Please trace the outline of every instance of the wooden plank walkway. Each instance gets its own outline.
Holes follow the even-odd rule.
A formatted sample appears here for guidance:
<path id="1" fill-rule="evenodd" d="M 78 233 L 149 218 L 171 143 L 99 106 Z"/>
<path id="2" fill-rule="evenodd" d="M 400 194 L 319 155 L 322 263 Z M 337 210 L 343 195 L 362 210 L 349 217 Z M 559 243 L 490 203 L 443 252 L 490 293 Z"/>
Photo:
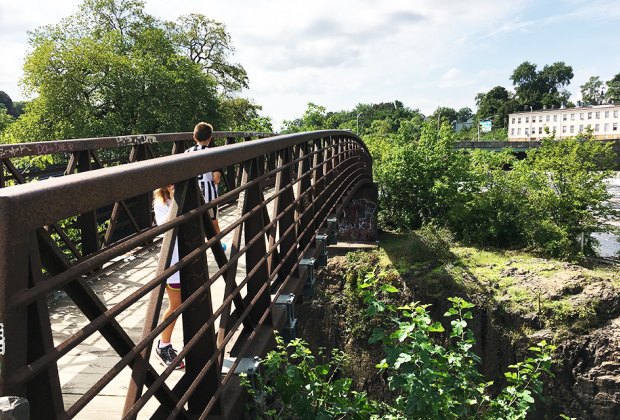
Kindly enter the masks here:
<path id="1" fill-rule="evenodd" d="M 58 361 L 58 367 L 65 408 L 69 407 L 76 401 L 111 368 L 121 359 L 105 339 L 97 332 Z M 154 277 L 158 263 L 158 254 L 160 247 L 159 243 L 134 254 L 122 258 L 87 280 L 89 284 L 108 308 L 115 305 Z M 126 368 L 113 379 L 75 418 L 82 419 L 113 419 L 121 417 L 131 372 L 130 368 Z M 50 315 L 55 345 L 59 344 L 88 323 L 87 319 L 67 296 L 59 293 L 50 304 Z M 141 336 L 149 296 L 147 295 L 121 314 L 116 319 L 134 342 L 138 342 Z M 236 207 L 232 206 L 220 212 L 219 222 L 222 229 L 229 225 L 238 218 Z M 214 309 L 220 306 L 224 293 L 224 280 L 220 277 L 211 288 Z M 181 349 L 183 343 L 182 320 L 179 316 L 175 327 L 172 341 L 177 351 Z M 158 406 L 156 398 L 152 398 L 146 406 L 142 409 L 138 418 L 149 418 Z M 165 382 L 171 389 L 182 376 L 184 371 L 175 371 Z M 239 260 L 237 272 L 237 283 L 245 277 L 245 256 Z M 150 362 L 159 373 L 165 369 L 160 363 L 153 346 Z M 207 253 L 210 274 L 215 273 L 218 268 L 212 255 L 210 249 Z M 230 247 L 232 232 L 223 239 L 228 246 L 226 254 L 230 256 Z M 167 306 L 165 293 L 163 307 Z"/>

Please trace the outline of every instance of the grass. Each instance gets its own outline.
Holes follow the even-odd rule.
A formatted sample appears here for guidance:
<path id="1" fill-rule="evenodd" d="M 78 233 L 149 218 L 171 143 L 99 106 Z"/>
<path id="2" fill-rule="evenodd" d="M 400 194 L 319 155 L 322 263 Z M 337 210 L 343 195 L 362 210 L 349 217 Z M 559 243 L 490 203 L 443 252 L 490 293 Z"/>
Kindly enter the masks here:
<path id="1" fill-rule="evenodd" d="M 486 300 L 492 307 L 494 301 L 507 311 L 518 316 L 532 313 L 539 317 L 542 326 L 563 331 L 583 330 L 597 325 L 597 308 L 600 302 L 584 296 L 577 299 L 567 290 L 577 280 L 582 286 L 596 281 L 610 282 L 614 289 L 620 288 L 620 273 L 616 267 L 598 267 L 590 269 L 569 264 L 559 261 L 542 259 L 526 252 L 513 250 L 481 249 L 456 244 L 444 231 L 427 228 L 408 235 L 387 233 L 380 238 L 381 248 L 373 258 L 376 266 L 395 268 L 401 277 L 420 294 L 435 298 L 447 293 L 452 294 L 462 292 L 470 296 L 481 293 L 492 298 Z"/>

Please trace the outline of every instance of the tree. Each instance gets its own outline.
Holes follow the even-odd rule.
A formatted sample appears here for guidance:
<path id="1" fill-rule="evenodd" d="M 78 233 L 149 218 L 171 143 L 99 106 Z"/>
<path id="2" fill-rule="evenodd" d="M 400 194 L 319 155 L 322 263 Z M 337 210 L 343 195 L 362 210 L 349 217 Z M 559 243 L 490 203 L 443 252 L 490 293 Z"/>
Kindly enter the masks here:
<path id="1" fill-rule="evenodd" d="M 272 132 L 273 128 L 270 119 L 266 117 L 261 117 L 258 113 L 263 107 L 245 98 L 225 98 L 222 102 L 222 109 L 225 125 L 220 128 L 227 131 L 257 131 Z"/>
<path id="2" fill-rule="evenodd" d="M 27 107 L 27 113 L 8 129 L 12 141 L 25 141 L 155 132 L 188 131 L 198 121 L 206 119 L 219 127 L 222 122 L 215 80 L 188 58 L 177 53 L 176 47 L 168 32 L 153 18 L 143 13 L 143 2 L 128 0 L 86 0 L 77 13 L 58 24 L 41 28 L 31 34 L 32 51 L 25 60 L 23 84 L 27 93 L 36 96 Z"/>
<path id="3" fill-rule="evenodd" d="M 5 111 L 8 115 L 15 116 L 14 113 L 14 105 L 12 100 L 8 94 L 3 91 L 0 91 L 0 107 L 4 107 Z"/>
<path id="4" fill-rule="evenodd" d="M 573 77 L 573 72 L 572 67 L 567 65 L 563 62 L 557 62 L 550 65 L 545 65 L 543 69 L 538 72 L 535 64 L 525 61 L 516 68 L 510 78 L 515 88 L 517 98 L 520 105 L 527 105 L 536 108 L 555 105 L 560 106 L 562 102 L 566 102 L 571 94 L 564 88 L 570 84 Z"/>
<path id="5" fill-rule="evenodd" d="M 458 119 L 458 114 L 456 110 L 452 108 L 448 107 L 439 106 L 428 118 L 429 120 L 433 120 L 436 124 L 440 125 L 443 120 L 449 124 L 451 124 Z"/>
<path id="6" fill-rule="evenodd" d="M 7 110 L 2 103 L 1 105 L 0 103 L 0 137 L 3 132 L 14 120 L 12 116 L 8 114 Z M 2 138 L 1 136 L 0 138 L 0 144 L 3 143 Z"/>
<path id="7" fill-rule="evenodd" d="M 512 93 L 501 86 L 496 86 L 486 93 L 478 93 L 475 98 L 478 109 L 476 115 L 478 120 L 489 118 L 493 118 L 495 128 L 506 128 L 508 125 L 508 115 L 517 109 L 517 104 Z"/>
<path id="8" fill-rule="evenodd" d="M 617 73 L 611 80 L 607 81 L 607 88 L 606 98 L 607 100 L 617 104 L 620 103 L 620 73 Z"/>
<path id="9" fill-rule="evenodd" d="M 582 101 L 586 103 L 593 104 L 598 104 L 602 102 L 603 98 L 603 89 L 604 84 L 598 76 L 591 76 L 589 80 L 580 86 L 582 97 Z"/>
<path id="10" fill-rule="evenodd" d="M 245 70 L 239 63 L 230 63 L 229 58 L 234 52 L 231 37 L 227 32 L 224 24 L 207 18 L 200 14 L 189 14 L 180 17 L 177 23 L 170 23 L 169 27 L 172 32 L 174 40 L 181 52 L 194 62 L 200 65 L 205 72 L 216 79 L 224 92 L 228 93 L 238 91 L 244 88 L 248 88 L 248 78 Z"/>
<path id="11" fill-rule="evenodd" d="M 457 121 L 460 122 L 465 122 L 472 118 L 474 114 L 473 114 L 472 110 L 468 107 L 464 107 L 459 110 L 457 114 Z"/>

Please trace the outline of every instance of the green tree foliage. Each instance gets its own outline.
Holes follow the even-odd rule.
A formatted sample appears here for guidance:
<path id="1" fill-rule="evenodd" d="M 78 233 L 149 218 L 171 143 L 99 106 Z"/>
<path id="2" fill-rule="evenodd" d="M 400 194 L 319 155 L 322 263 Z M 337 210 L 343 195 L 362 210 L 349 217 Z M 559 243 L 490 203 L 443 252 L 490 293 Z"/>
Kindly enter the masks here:
<path id="1" fill-rule="evenodd" d="M 468 327 L 468 320 L 472 320 L 471 304 L 460 298 L 450 298 L 452 305 L 444 316 L 450 319 L 448 338 L 441 339 L 445 332 L 443 325 L 431 319 L 427 306 L 414 303 L 397 307 L 382 298 L 386 295 L 397 294 L 399 290 L 390 283 L 381 280 L 382 274 L 366 273 L 363 281 L 358 284 L 358 293 L 367 306 L 365 322 L 374 325 L 380 320 L 369 339 L 370 343 L 382 343 L 385 357 L 375 366 L 386 373 L 389 387 L 393 394 L 381 402 L 372 400 L 366 393 L 353 391 L 351 379 L 339 374 L 347 360 L 342 352 L 334 350 L 330 361 L 319 363 L 303 341 L 295 339 L 286 345 L 279 341 L 277 350 L 270 352 L 261 363 L 263 368 L 252 388 L 247 377 L 243 382 L 254 398 L 254 417 L 264 419 L 286 418 L 317 419 L 351 418 L 356 419 L 446 419 L 450 418 L 511 419 L 524 419 L 535 401 L 533 397 L 542 393 L 542 375 L 550 372 L 551 355 L 555 348 L 543 341 L 530 349 L 534 356 L 510 366 L 505 375 L 508 384 L 492 397 L 489 388 L 493 383 L 485 380 L 478 371 L 480 359 L 472 350 L 475 344 L 472 331 Z M 325 360 L 321 352 L 318 359 Z"/>
<path id="2" fill-rule="evenodd" d="M 478 109 L 476 114 L 478 121 L 488 118 L 492 119 L 494 127 L 499 128 L 507 128 L 508 124 L 508 115 L 517 109 L 517 104 L 512 93 L 501 86 L 496 86 L 486 93 L 478 93 L 475 98 Z"/>
<path id="3" fill-rule="evenodd" d="M 13 142 L 191 130 L 196 121 L 207 120 L 219 128 L 225 124 L 218 86 L 229 92 L 247 85 L 247 77 L 241 66 L 227 62 L 233 50 L 224 26 L 198 15 L 183 16 L 179 23 L 161 22 L 144 12 L 144 2 L 136 0 L 85 0 L 78 12 L 55 25 L 45 26 L 31 33 L 30 42 L 32 49 L 25 62 L 23 84 L 27 93 L 35 98 L 27 105 L 27 113 L 7 130 L 8 140 Z M 230 126 L 249 125 L 253 117 L 249 119 L 231 122 Z M 269 122 L 258 119 L 253 124 Z"/>
<path id="4" fill-rule="evenodd" d="M 5 113 L 11 116 L 16 117 L 13 102 L 9 95 L 3 91 L 0 91 L 0 107 L 4 107 L 5 111 Z"/>
<path id="5" fill-rule="evenodd" d="M 384 226 L 399 229 L 412 229 L 432 220 L 443 218 L 448 210 L 460 200 L 459 183 L 467 177 L 467 165 L 463 154 L 454 148 L 454 135 L 449 124 L 445 123 L 437 131 L 437 122 L 429 119 L 423 126 L 419 142 L 393 142 L 380 138 L 370 138 L 367 142 L 371 153 L 378 152 L 379 158 L 373 166 L 375 170 L 375 179 L 379 184 L 382 203 L 379 216 Z"/>
<path id="6" fill-rule="evenodd" d="M 456 121 L 459 122 L 465 122 L 467 121 L 474 116 L 473 111 L 468 107 L 464 107 L 459 110 L 457 114 L 457 118 Z"/>
<path id="7" fill-rule="evenodd" d="M 251 131 L 274 132 L 270 118 L 260 116 L 258 112 L 262 110 L 262 106 L 256 104 L 249 99 L 237 97 L 226 97 L 221 101 L 223 118 L 225 122 L 219 129 L 226 131 Z"/>
<path id="8" fill-rule="evenodd" d="M 3 106 L 5 105 L 0 104 L 0 140 L 3 138 L 2 134 L 7 127 L 12 123 L 13 123 L 14 119 L 7 111 L 7 109 Z M 3 142 L 1 141 L 0 141 L 1 144 Z"/>
<path id="9" fill-rule="evenodd" d="M 235 92 L 248 87 L 248 76 L 242 65 L 228 61 L 234 52 L 231 39 L 224 24 L 210 19 L 200 14 L 189 14 L 179 17 L 178 22 L 169 23 L 168 26 L 172 34 L 173 39 L 183 53 L 193 61 L 201 66 L 205 73 L 213 77 L 225 93 Z"/>
<path id="10" fill-rule="evenodd" d="M 590 233 L 603 229 L 602 220 L 615 212 L 607 203 L 609 196 L 604 181 L 611 174 L 607 169 L 613 166 L 614 153 L 608 144 L 597 142 L 586 136 L 557 140 L 551 138 L 545 139 L 539 149 L 529 151 L 527 160 L 517 161 L 509 154 L 493 154 L 489 152 L 474 152 L 471 162 L 472 177 L 467 190 L 467 198 L 461 207 L 453 207 L 449 219 L 451 228 L 461 239 L 478 244 L 502 247 L 529 247 L 549 256 L 571 259 L 580 254 L 593 255 L 596 242 Z M 506 166 L 511 166 L 513 170 L 505 171 Z"/>
<path id="11" fill-rule="evenodd" d="M 589 80 L 580 86 L 582 98 L 582 100 L 586 103 L 594 105 L 602 103 L 604 93 L 603 88 L 604 84 L 598 76 L 591 76 Z"/>
<path id="12" fill-rule="evenodd" d="M 539 110 L 543 106 L 560 106 L 562 102 L 567 102 L 571 94 L 565 89 L 569 84 L 573 77 L 573 72 L 572 67 L 567 65 L 563 62 L 557 62 L 550 65 L 545 65 L 542 70 L 538 71 L 536 64 L 525 61 L 514 70 L 510 78 L 515 88 L 517 98 L 520 105 L 527 105 Z"/>
<path id="13" fill-rule="evenodd" d="M 439 127 L 442 122 L 446 122 L 451 125 L 454 122 L 458 120 L 458 113 L 454 108 L 439 106 L 434 112 L 434 113 L 429 116 L 429 120 L 434 120 Z"/>
<path id="14" fill-rule="evenodd" d="M 606 99 L 616 104 L 620 103 L 620 72 L 611 79 L 606 83 L 607 85 Z"/>

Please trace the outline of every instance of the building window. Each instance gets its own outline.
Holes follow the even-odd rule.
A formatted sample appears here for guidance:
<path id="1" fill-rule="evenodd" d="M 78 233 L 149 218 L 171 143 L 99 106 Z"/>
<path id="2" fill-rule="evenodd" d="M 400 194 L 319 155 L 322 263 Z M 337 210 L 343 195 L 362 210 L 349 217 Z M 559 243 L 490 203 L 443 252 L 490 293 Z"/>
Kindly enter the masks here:
<path id="1" fill-rule="evenodd" d="M 514 136 L 515 130 L 514 128 L 511 128 L 511 136 Z"/>
<path id="2" fill-rule="evenodd" d="M 579 133 L 583 132 L 584 127 L 583 125 L 579 125 L 579 131 L 578 131 Z"/>
<path id="3" fill-rule="evenodd" d="M 570 127 L 570 133 L 574 133 L 574 127 L 572 124 Z"/>
<path id="4" fill-rule="evenodd" d="M 572 122 L 573 121 L 575 120 L 575 114 L 570 114 L 570 118 Z"/>
<path id="5" fill-rule="evenodd" d="M 543 122 L 543 116 L 541 116 L 543 115 L 539 116 L 539 122 Z"/>
<path id="6" fill-rule="evenodd" d="M 521 133 L 521 128 L 517 128 L 517 135 L 520 135 Z"/>
<path id="7" fill-rule="evenodd" d="M 563 114 L 563 119 L 562 117 L 563 121 L 567 121 L 567 114 Z"/>
<path id="8" fill-rule="evenodd" d="M 556 122 L 557 122 L 557 115 L 553 115 L 553 121 Z"/>
<path id="9" fill-rule="evenodd" d="M 617 131 L 618 127 L 618 123 L 613 123 L 613 127 L 612 129 L 613 131 Z"/>
<path id="10" fill-rule="evenodd" d="M 529 135 L 529 131 L 528 128 L 525 128 L 524 130 L 524 134 L 527 135 Z"/>
<path id="11" fill-rule="evenodd" d="M 543 126 L 539 127 L 539 129 L 538 133 L 541 134 L 543 133 L 543 127 L 541 127 Z"/>
<path id="12" fill-rule="evenodd" d="M 513 117 L 512 120 L 512 124 L 515 124 L 515 117 Z"/>
<path id="13" fill-rule="evenodd" d="M 529 121 L 529 117 L 525 117 L 525 123 L 528 123 Z"/>
<path id="14" fill-rule="evenodd" d="M 556 125 L 555 127 L 554 125 L 552 130 L 555 135 L 556 132 Z"/>
<path id="15" fill-rule="evenodd" d="M 605 123 L 604 126 L 604 132 L 607 132 L 609 128 L 609 124 L 607 123 Z"/>
<path id="16" fill-rule="evenodd" d="M 546 122 L 549 122 L 550 120 L 550 115 L 546 115 Z"/>
<path id="17" fill-rule="evenodd" d="M 520 125 L 521 121 L 521 117 L 518 118 L 518 122 Z"/>
<path id="18" fill-rule="evenodd" d="M 588 112 L 587 114 L 587 118 L 590 119 L 592 119 L 592 112 Z"/>
<path id="19" fill-rule="evenodd" d="M 596 119 L 600 119 L 600 112 L 598 111 L 596 112 L 595 113 L 595 117 Z"/>
<path id="20" fill-rule="evenodd" d="M 585 118 L 584 117 L 584 113 L 580 113 L 580 120 L 584 120 Z"/>
<path id="21" fill-rule="evenodd" d="M 567 129 L 567 126 L 563 126 L 562 128 L 562 132 L 565 133 L 566 133 Z"/>
<path id="22" fill-rule="evenodd" d="M 618 116 L 618 110 L 614 110 L 613 115 L 614 118 L 617 118 Z"/>
<path id="23" fill-rule="evenodd" d="M 599 124 L 595 124 L 595 132 L 599 132 L 600 128 L 600 125 Z"/>
<path id="24" fill-rule="evenodd" d="M 605 111 L 604 116 L 606 117 L 604 118 L 609 118 L 609 111 Z"/>

